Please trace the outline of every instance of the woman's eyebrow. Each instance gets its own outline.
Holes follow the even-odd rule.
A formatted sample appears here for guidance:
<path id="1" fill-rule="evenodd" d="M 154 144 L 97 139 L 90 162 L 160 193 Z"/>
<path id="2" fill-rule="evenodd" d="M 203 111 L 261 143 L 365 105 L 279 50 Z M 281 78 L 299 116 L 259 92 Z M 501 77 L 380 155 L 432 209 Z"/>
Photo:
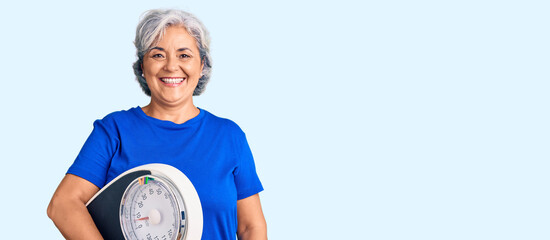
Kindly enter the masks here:
<path id="1" fill-rule="evenodd" d="M 181 48 L 177 49 L 178 52 L 188 50 L 192 52 L 193 52 L 190 48 L 184 47 L 185 48 Z"/>
<path id="2" fill-rule="evenodd" d="M 188 50 L 192 52 L 193 52 L 190 48 L 184 47 L 185 48 L 180 48 L 176 50 L 179 52 L 183 51 Z M 165 51 L 165 49 L 161 47 L 155 46 L 156 47 L 152 47 L 150 50 L 156 49 L 161 51 Z"/>
<path id="3" fill-rule="evenodd" d="M 161 51 L 165 51 L 164 48 L 159 47 L 155 46 L 155 47 L 150 48 L 150 50 L 156 49 Z"/>

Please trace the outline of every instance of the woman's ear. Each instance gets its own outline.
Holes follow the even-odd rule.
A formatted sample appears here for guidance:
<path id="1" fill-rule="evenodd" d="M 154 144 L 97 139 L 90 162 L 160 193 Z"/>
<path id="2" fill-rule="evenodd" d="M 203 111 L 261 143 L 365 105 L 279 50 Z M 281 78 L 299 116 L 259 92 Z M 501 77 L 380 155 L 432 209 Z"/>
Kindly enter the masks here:
<path id="1" fill-rule="evenodd" d="M 202 58 L 201 61 L 201 78 L 203 76 L 203 72 L 204 64 L 205 60 L 204 62 L 204 58 Z"/>

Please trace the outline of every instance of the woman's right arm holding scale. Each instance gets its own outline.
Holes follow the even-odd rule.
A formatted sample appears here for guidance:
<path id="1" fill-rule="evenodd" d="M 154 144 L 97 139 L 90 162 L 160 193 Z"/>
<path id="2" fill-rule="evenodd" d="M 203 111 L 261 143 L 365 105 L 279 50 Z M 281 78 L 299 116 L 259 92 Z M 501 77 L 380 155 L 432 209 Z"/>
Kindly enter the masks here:
<path id="1" fill-rule="evenodd" d="M 48 206 L 47 213 L 65 238 L 68 239 L 103 239 L 91 217 L 86 207 L 87 201 L 99 191 L 99 188 L 92 183 L 78 176 L 70 174 L 66 174 L 56 190 Z"/>

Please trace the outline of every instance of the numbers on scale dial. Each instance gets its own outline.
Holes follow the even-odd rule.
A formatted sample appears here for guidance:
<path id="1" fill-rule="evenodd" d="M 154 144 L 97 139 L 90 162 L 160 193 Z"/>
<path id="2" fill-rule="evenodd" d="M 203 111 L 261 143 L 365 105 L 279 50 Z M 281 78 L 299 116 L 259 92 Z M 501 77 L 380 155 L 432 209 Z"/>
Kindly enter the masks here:
<path id="1" fill-rule="evenodd" d="M 171 234 L 167 239 L 166 235 L 164 235 L 161 237 L 157 236 L 153 237 L 149 234 L 146 235 L 147 239 L 148 240 L 166 240 L 171 239 Z"/>
<path id="2" fill-rule="evenodd" d="M 125 208 L 124 220 L 123 226 L 125 233 L 130 235 L 129 239 L 147 239 L 170 240 L 175 238 L 180 229 L 179 209 L 178 205 L 174 196 L 165 183 L 161 181 L 157 181 L 151 177 L 145 180 L 139 179 L 139 186 L 136 181 L 127 188 L 135 192 L 130 194 L 127 199 L 129 203 Z"/>

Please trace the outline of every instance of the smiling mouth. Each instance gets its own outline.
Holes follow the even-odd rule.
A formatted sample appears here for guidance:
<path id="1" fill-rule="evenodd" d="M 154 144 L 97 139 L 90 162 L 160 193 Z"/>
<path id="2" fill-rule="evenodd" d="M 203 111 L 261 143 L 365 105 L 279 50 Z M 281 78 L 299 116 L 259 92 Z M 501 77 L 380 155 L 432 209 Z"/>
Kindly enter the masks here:
<path id="1" fill-rule="evenodd" d="M 163 83 L 170 84 L 178 84 L 184 81 L 186 79 L 184 78 L 160 78 L 160 79 Z"/>

